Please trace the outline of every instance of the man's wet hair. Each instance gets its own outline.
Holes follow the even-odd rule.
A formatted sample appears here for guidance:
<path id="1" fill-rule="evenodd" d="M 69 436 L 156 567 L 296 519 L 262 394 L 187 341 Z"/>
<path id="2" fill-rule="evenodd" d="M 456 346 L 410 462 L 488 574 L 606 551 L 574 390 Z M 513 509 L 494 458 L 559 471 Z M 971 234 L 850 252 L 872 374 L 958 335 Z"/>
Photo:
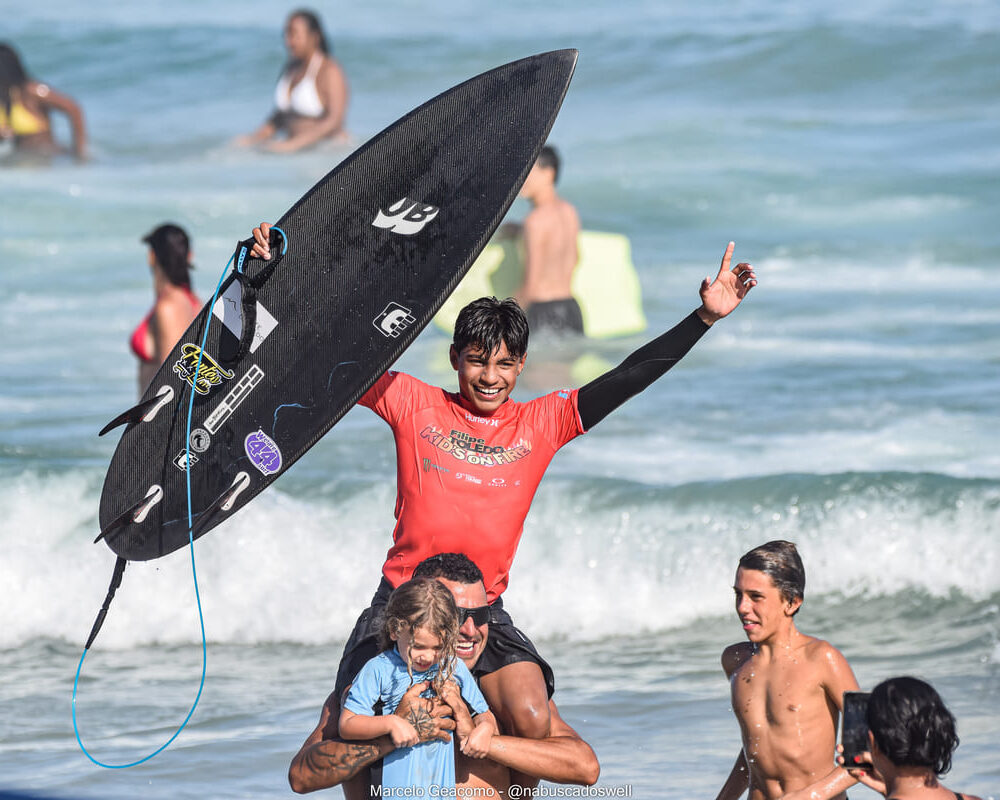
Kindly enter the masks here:
<path id="1" fill-rule="evenodd" d="M 551 168 L 554 171 L 553 182 L 557 184 L 559 175 L 561 162 L 557 151 L 552 145 L 544 145 L 540 152 L 536 163 L 541 167 Z"/>
<path id="2" fill-rule="evenodd" d="M 466 585 L 480 583 L 484 581 L 482 573 L 476 564 L 467 556 L 461 553 L 440 553 L 425 559 L 419 563 L 412 574 L 412 578 L 441 578 Z"/>
<path id="3" fill-rule="evenodd" d="M 483 297 L 468 304 L 460 312 L 456 321 L 453 336 L 453 346 L 457 354 L 469 346 L 481 349 L 490 356 L 500 349 L 501 345 L 505 343 L 509 354 L 516 358 L 524 356 L 527 351 L 529 331 L 525 313 L 512 297 L 501 301 L 494 297 Z"/>
<path id="4" fill-rule="evenodd" d="M 950 771 L 952 754 L 959 744 L 954 718 L 932 686 L 921 680 L 910 677 L 898 677 L 885 680 L 873 689 L 867 706 L 867 722 L 878 748 L 896 767 L 923 767 L 931 769 L 937 777 Z"/>
<path id="5" fill-rule="evenodd" d="M 783 540 L 774 540 L 750 550 L 739 559 L 739 567 L 762 572 L 770 578 L 785 601 L 790 602 L 804 599 L 805 579 L 804 566 L 794 543 Z M 793 615 L 798 612 L 797 608 Z"/>

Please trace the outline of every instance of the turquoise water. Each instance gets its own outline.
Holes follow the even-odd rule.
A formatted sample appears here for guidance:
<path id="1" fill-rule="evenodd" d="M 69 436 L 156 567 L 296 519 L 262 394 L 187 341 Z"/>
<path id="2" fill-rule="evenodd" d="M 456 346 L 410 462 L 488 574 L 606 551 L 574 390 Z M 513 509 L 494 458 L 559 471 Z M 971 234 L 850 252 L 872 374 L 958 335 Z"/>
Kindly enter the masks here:
<path id="1" fill-rule="evenodd" d="M 995 276 L 1000 198 L 1000 10 L 990 2 L 803 4 L 784 10 L 757 0 L 730 5 L 581 2 L 475 5 L 449 1 L 430 5 L 411 2 L 320 9 L 352 85 L 348 128 L 360 142 L 428 97 L 484 69 L 544 49 L 579 47 L 579 68 L 551 138 L 565 156 L 562 186 L 588 228 L 621 232 L 631 239 L 652 335 L 695 307 L 699 280 L 714 271 L 729 239 L 756 268 L 761 282 L 737 314 L 714 329 L 673 373 L 559 454 L 538 494 L 512 575 L 506 603 L 556 667 L 562 714 L 596 747 L 606 787 L 632 783 L 636 798 L 685 798 L 715 794 L 739 746 L 717 655 L 742 634 L 731 608 L 732 570 L 744 550 L 778 536 L 799 542 L 810 580 L 800 627 L 841 647 L 864 686 L 903 672 L 931 679 L 957 714 L 962 742 L 949 783 L 968 792 L 998 796 L 997 721 L 1000 716 L 1000 438 L 1000 291 Z M 0 167 L 0 583 L 6 590 L 0 637 L 0 786 L 82 797 L 287 797 L 286 765 L 316 721 L 351 623 L 375 586 L 392 525 L 394 463 L 390 433 L 370 412 L 354 410 L 270 491 L 197 546 L 198 568 L 210 645 L 206 691 L 191 724 L 167 752 L 133 771 L 100 771 L 77 749 L 69 713 L 74 669 L 114 561 L 108 550 L 93 546 L 100 488 L 115 443 L 95 433 L 135 397 L 135 368 L 125 342 L 152 299 L 140 236 L 166 218 L 187 226 L 194 240 L 197 290 L 207 297 L 234 245 L 258 220 L 276 218 L 347 151 L 272 157 L 232 149 L 226 142 L 264 118 L 282 59 L 282 6 L 226 0 L 211 4 L 48 3 L 7 13 L 3 36 L 17 44 L 31 72 L 82 101 L 92 138 L 92 162 Z M 78 709 L 83 737 L 95 755 L 109 762 L 134 761 L 168 739 L 197 692 L 201 652 L 188 555 L 131 567 L 97 645 L 85 664 Z M 425 380 L 452 386 L 444 336 L 428 329 L 399 364 Z M 570 382 L 565 352 L 534 350 L 518 394 L 528 398 Z M 595 344 L 594 354 L 615 362 L 646 338 Z"/>

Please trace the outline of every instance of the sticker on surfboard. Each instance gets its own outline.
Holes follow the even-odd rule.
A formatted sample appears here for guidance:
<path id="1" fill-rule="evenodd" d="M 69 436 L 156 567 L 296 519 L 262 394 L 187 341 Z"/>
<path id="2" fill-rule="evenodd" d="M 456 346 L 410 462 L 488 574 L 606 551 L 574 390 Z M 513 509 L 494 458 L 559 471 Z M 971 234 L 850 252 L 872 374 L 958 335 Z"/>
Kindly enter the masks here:
<path id="1" fill-rule="evenodd" d="M 282 464 L 282 455 L 278 446 L 261 428 L 246 436 L 244 443 L 245 451 L 251 462 L 263 475 L 270 475 L 279 471 Z"/>
<path id="2" fill-rule="evenodd" d="M 211 434 L 215 434 L 228 419 L 264 376 L 263 370 L 253 363 L 246 373 L 236 384 L 204 421 L 204 428 Z"/>
<path id="3" fill-rule="evenodd" d="M 379 209 L 376 217 L 371 224 L 375 227 L 386 229 L 398 234 L 409 236 L 419 232 L 438 215 L 440 208 L 436 206 L 416 201 L 404 197 L 388 208 L 387 213 Z"/>
<path id="4" fill-rule="evenodd" d="M 238 281 L 233 281 L 229 286 L 219 297 L 213 307 L 213 314 L 238 340 L 241 336 L 243 323 L 241 287 Z M 262 343 L 278 325 L 278 320 L 257 300 L 256 305 L 256 328 L 249 349 L 249 353 L 254 353 Z"/>
<path id="5" fill-rule="evenodd" d="M 416 321 L 411 310 L 395 302 L 390 302 L 379 316 L 373 320 L 374 326 L 386 337 L 395 338 Z"/>

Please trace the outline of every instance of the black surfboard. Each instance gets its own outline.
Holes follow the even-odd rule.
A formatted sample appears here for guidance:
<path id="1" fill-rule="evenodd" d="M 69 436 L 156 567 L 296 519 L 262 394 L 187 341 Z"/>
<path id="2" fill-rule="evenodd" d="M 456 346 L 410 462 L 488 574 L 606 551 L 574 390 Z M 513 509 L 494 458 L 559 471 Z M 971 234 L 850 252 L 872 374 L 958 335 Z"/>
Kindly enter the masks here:
<path id="1" fill-rule="evenodd" d="M 277 223 L 285 237 L 275 236 L 270 262 L 246 256 L 246 245 L 236 247 L 241 276 L 227 276 L 215 305 L 207 304 L 168 357 L 137 406 L 109 423 L 127 425 L 110 465 L 100 504 L 101 536 L 120 559 L 152 560 L 188 544 L 187 472 L 190 476 L 195 538 L 225 520 L 279 477 L 332 427 L 417 336 L 461 279 L 508 210 L 547 136 L 567 90 L 578 55 L 574 49 L 535 55 L 486 72 L 436 97 L 384 130 L 342 162 L 300 199 Z M 186 436 L 190 393 L 194 392 L 190 439 Z"/>

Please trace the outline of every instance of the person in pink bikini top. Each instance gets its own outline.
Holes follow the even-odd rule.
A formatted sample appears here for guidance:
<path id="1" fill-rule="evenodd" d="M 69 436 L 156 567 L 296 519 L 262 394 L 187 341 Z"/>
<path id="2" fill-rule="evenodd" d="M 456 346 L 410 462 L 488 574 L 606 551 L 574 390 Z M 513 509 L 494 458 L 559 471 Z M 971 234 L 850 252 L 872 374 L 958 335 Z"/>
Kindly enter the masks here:
<path id="1" fill-rule="evenodd" d="M 155 301 L 152 308 L 134 331 L 130 339 L 131 350 L 139 360 L 138 386 L 140 397 L 166 357 L 191 323 L 202 306 L 202 302 L 192 291 L 190 283 L 190 243 L 186 232 L 179 226 L 168 223 L 159 226 L 141 240 L 149 246 L 148 261 L 152 273 Z"/>

